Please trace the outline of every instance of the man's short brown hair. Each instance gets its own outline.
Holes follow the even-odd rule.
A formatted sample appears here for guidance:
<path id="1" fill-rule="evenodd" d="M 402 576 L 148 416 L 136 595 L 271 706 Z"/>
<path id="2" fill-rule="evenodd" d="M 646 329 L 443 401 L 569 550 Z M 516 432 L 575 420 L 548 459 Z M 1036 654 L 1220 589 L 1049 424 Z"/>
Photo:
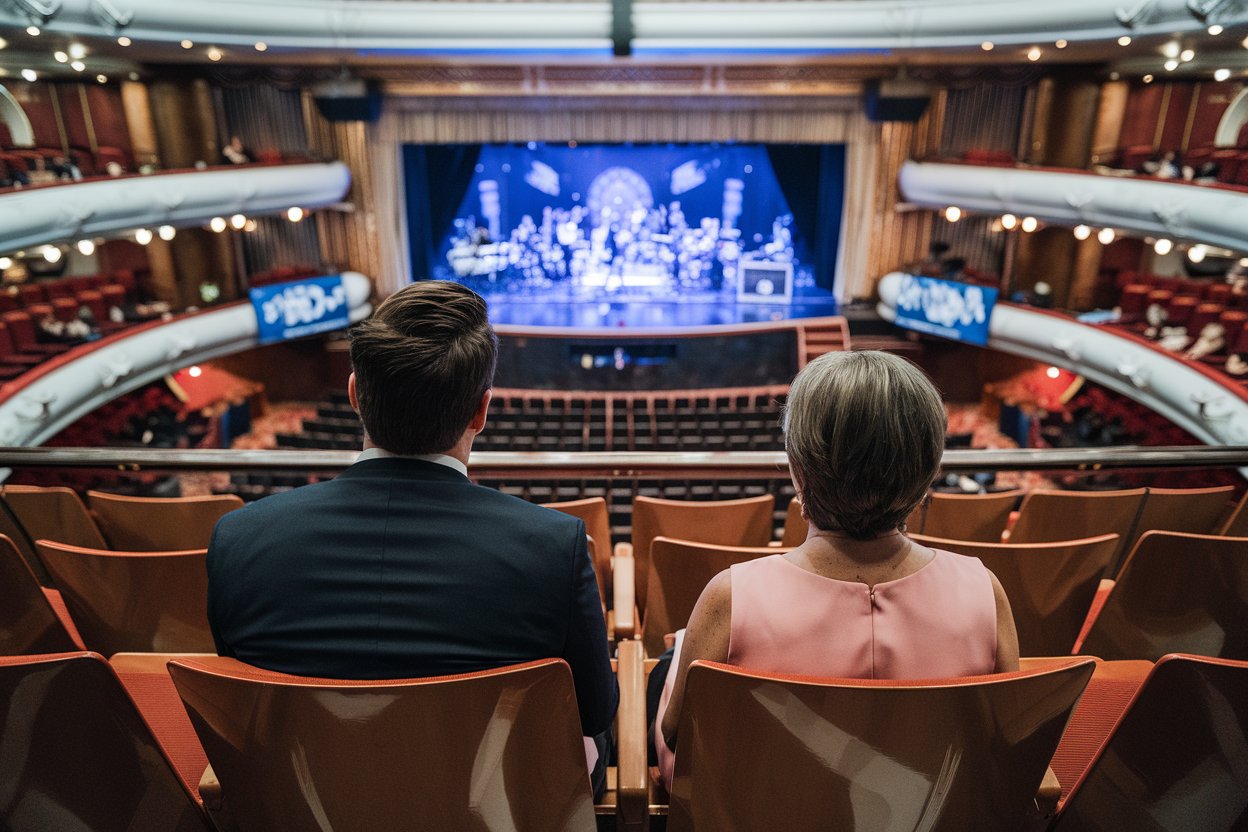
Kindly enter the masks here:
<path id="1" fill-rule="evenodd" d="M 785 443 L 791 468 L 800 482 L 804 514 L 819 530 L 841 532 L 854 539 L 867 539 L 896 530 L 927 494 L 941 463 L 947 416 L 939 393 L 918 367 L 895 355 L 876 351 L 826 353 L 813 361 L 793 380 L 784 414 Z"/>
<path id="2" fill-rule="evenodd" d="M 387 298 L 370 317 L 350 330 L 350 352 L 361 420 L 372 444 L 398 455 L 419 455 L 443 452 L 455 446 L 474 416 L 486 391 L 492 386 L 497 356 L 497 338 L 489 323 L 485 301 L 473 291 L 455 282 L 424 281 L 411 284 Z"/>

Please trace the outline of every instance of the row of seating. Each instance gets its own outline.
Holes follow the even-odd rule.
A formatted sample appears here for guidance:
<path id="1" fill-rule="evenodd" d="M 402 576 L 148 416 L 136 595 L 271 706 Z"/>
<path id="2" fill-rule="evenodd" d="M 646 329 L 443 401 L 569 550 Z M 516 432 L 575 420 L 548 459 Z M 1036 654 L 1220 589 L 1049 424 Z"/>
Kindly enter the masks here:
<path id="1" fill-rule="evenodd" d="M 631 642 L 622 645 L 615 663 L 621 691 L 615 760 L 605 798 L 595 806 L 586 771 L 570 671 L 561 660 L 548 660 L 449 677 L 371 682 L 295 678 L 215 657 L 70 653 L 0 659 L 0 719 L 27 729 L 0 733 L 0 782 L 6 783 L 5 825 L 16 832 L 46 829 L 48 817 L 74 818 L 74 828 L 157 832 L 220 829 L 642 829 L 666 815 L 669 830 L 776 829 L 1003 829 L 1104 830 L 1166 827 L 1225 832 L 1240 828 L 1248 810 L 1248 663 L 1170 654 L 1157 662 L 1104 662 L 1081 658 L 1027 661 L 1020 672 L 929 683 L 823 679 L 770 675 L 712 663 L 695 663 L 689 674 L 672 794 L 664 794 L 646 769 L 644 692 L 649 664 Z"/>

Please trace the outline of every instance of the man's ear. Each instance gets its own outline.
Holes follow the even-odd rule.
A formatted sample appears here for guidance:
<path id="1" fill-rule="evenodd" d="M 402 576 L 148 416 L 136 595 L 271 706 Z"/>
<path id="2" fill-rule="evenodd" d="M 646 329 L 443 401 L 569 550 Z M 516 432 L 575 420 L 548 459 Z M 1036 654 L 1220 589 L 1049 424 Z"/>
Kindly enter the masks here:
<path id="1" fill-rule="evenodd" d="M 356 376 L 353 371 L 349 376 L 347 389 L 349 404 L 358 416 L 360 410 L 358 400 L 356 382 Z"/>
<path id="2" fill-rule="evenodd" d="M 492 399 L 492 389 L 487 389 L 483 395 L 477 411 L 476 411 L 470 424 L 470 429 L 479 434 L 483 430 L 486 423 L 488 407 Z"/>

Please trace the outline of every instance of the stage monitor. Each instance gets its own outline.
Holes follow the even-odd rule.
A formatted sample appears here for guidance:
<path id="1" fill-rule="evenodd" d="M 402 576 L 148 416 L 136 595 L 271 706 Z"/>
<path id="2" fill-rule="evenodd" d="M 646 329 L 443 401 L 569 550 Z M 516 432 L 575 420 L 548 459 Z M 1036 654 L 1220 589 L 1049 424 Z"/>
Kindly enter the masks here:
<path id="1" fill-rule="evenodd" d="M 999 292 L 994 288 L 927 277 L 907 275 L 902 280 L 897 302 L 895 322 L 898 326 L 933 335 L 983 346 L 987 346 L 992 312 Z"/>
<path id="2" fill-rule="evenodd" d="M 598 327 L 718 324 L 835 314 L 834 284 L 843 205 L 844 145 L 684 144 L 592 144 L 531 142 L 524 144 L 452 145 L 406 145 L 404 151 L 407 214 L 413 278 L 459 281 L 487 297 L 496 323 Z"/>

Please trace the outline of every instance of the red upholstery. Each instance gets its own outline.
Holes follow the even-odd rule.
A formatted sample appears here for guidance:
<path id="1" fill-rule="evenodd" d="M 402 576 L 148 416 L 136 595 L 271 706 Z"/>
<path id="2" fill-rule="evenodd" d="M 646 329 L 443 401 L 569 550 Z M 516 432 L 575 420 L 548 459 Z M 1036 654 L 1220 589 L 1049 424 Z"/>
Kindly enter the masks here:
<path id="1" fill-rule="evenodd" d="M 111 662 L 119 678 L 154 735 L 164 748 L 181 780 L 194 795 L 199 798 L 198 785 L 208 762 L 206 755 L 169 674 L 163 666 L 163 660 L 171 657 L 134 654 L 117 654 Z"/>
<path id="2" fill-rule="evenodd" d="M 42 590 L 50 605 L 75 644 L 82 650 L 86 649 L 80 634 L 67 609 L 61 593 L 55 589 L 43 587 Z"/>

